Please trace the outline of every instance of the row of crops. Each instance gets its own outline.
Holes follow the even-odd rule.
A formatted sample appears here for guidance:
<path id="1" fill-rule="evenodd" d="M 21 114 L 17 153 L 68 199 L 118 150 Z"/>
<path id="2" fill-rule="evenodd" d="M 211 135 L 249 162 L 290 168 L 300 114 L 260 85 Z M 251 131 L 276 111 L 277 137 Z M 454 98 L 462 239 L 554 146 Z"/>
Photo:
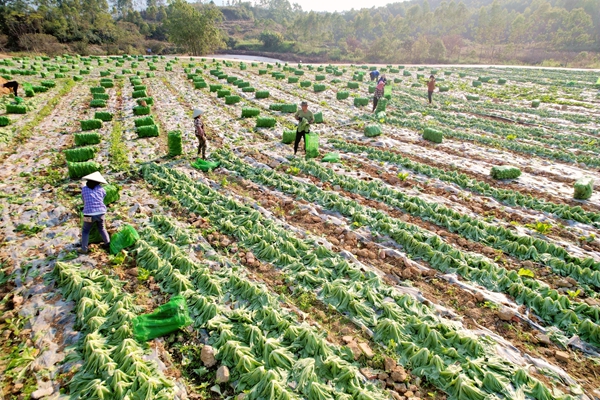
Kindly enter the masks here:
<path id="1" fill-rule="evenodd" d="M 527 184 L 528 171 L 539 169 L 545 179 L 567 188 L 582 177 L 594 175 L 598 158 L 593 73 L 532 72 L 531 76 L 519 69 L 436 69 L 408 66 L 378 66 L 390 83 L 374 114 L 366 114 L 374 88 L 366 65 L 326 66 L 251 63 L 169 57 L 67 57 L 2 60 L 0 72 L 12 79 L 26 79 L 31 111 L 44 107 L 57 93 L 34 90 L 38 86 L 84 85 L 69 105 L 56 106 L 53 117 L 69 114 L 69 106 L 82 105 L 66 146 L 59 144 L 65 172 L 53 190 L 64 191 L 76 179 L 98 170 L 107 177 L 108 230 L 121 232 L 125 223 L 136 227 L 140 237 L 135 245 L 106 259 L 100 251 L 78 260 L 66 260 L 67 246 L 46 262 L 53 281 L 64 300 L 73 304 L 74 329 L 81 333 L 61 368 L 71 368 L 68 380 L 50 379 L 75 398 L 174 399 L 210 386 L 201 399 L 224 393 L 251 399 L 362 399 L 447 397 L 453 399 L 529 398 L 536 399 L 576 399 L 596 384 L 596 378 L 540 350 L 521 337 L 504 336 L 504 325 L 550 335 L 550 344 L 543 345 L 591 367 L 594 350 L 600 347 L 600 310 L 596 299 L 600 281 L 600 260 L 595 253 L 600 207 L 591 179 L 584 188 L 586 201 L 575 202 L 561 190 L 548 197 Z M 188 327 L 147 343 L 133 329 L 139 317 L 172 299 L 183 302 L 189 316 Z M 426 289 L 455 275 L 462 295 L 485 294 L 476 306 L 491 311 L 480 323 L 492 330 L 474 329 L 450 316 L 466 316 L 464 308 L 441 314 L 440 307 L 455 307 Z M 309 293 L 328 315 L 347 321 L 353 328 L 347 334 L 368 340 L 377 355 L 355 352 L 336 328 L 308 322 L 295 306 Z M 305 159 L 289 157 L 295 133 L 293 116 L 300 100 L 308 100 L 315 116 L 311 140 L 319 140 L 318 150 Z M 453 192 L 475 197 L 509 216 L 509 211 L 556 224 L 550 234 L 515 228 L 514 221 L 482 215 L 466 201 L 452 200 Z M 203 174 L 194 169 L 191 108 L 203 108 L 209 135 L 210 160 L 221 168 Z M 399 254 L 434 280 L 417 277 L 391 281 L 381 270 L 404 273 L 392 254 Z M 343 231 L 354 232 L 363 239 L 350 251 L 323 228 L 331 216 Z M 180 358 L 179 338 L 198 337 L 185 345 L 187 353 L 199 355 L 207 345 L 214 349 L 216 364 Z M 476 175 L 467 163 L 487 171 L 486 148 L 500 153 L 509 167 L 494 165 L 491 179 Z M 124 175 L 105 154 L 125 145 L 133 162 Z M 385 355 L 411 372 L 403 381 L 391 381 L 380 360 Z M 431 72 L 439 77 L 435 108 L 425 105 L 424 83 Z M 458 147 L 466 143 L 481 149 L 481 159 L 464 153 L 465 165 L 450 165 L 447 159 L 459 157 Z M 39 123 L 28 110 L 9 122 L 18 135 L 20 127 Z M 297 208 L 309 206 L 314 219 L 309 230 L 294 219 Z M 417 145 L 440 155 L 433 166 L 411 152 Z M 278 288 L 239 251 L 283 280 Z M 548 160 L 573 173 L 559 181 L 555 170 L 543 171 Z M 377 261 L 360 255 L 361 245 L 381 250 Z M 78 207 L 77 191 L 71 197 L 57 196 L 54 202 Z M 255 194 L 266 193 L 288 205 L 284 210 Z M 494 93 L 516 93 L 515 99 L 492 103 Z M 515 164 L 521 156 L 534 160 L 527 170 Z M 125 119 L 125 136 L 108 134 Z M 229 239 L 214 247 L 207 243 L 215 234 Z M 497 309 L 511 308 L 514 318 L 499 318 Z M 453 189 L 446 194 L 433 190 L 432 181 Z M 23 176 L 9 177 L 25 189 L 29 183 Z M 161 363 L 147 355 L 162 347 Z M 9 96 L 3 99 L 7 113 L 15 101 Z M 216 370 L 226 367 L 230 373 L 225 380 Z M 390 174 L 406 184 L 388 183 Z M 470 245 L 459 247 L 448 235 Z M 556 282 L 570 281 L 569 292 Z M 491 248 L 497 258 L 479 252 Z M 307 307 L 308 321 L 317 308 Z M 79 226 L 79 217 L 64 226 Z"/>

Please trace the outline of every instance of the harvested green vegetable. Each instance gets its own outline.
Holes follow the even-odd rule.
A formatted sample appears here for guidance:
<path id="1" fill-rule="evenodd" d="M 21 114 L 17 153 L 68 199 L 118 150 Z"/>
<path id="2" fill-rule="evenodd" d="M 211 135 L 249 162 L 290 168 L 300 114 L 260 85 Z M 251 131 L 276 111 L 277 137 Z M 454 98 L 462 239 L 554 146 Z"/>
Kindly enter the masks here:
<path id="1" fill-rule="evenodd" d="M 137 132 L 139 138 L 151 137 L 155 137 L 159 136 L 159 129 L 157 125 L 144 125 L 146 126 L 141 126 L 136 128 L 136 132 Z"/>
<path id="2" fill-rule="evenodd" d="M 182 296 L 173 296 L 169 302 L 159 307 L 153 313 L 139 316 L 132 321 L 134 336 L 137 341 L 144 342 L 168 334 L 188 325 L 193 322 L 189 316 L 189 312 L 185 298 Z"/>
<path id="3" fill-rule="evenodd" d="M 283 132 L 282 139 L 282 143 L 286 144 L 290 144 L 294 142 L 295 140 L 296 135 L 296 131 L 290 130 L 284 130 Z"/>
<path id="4" fill-rule="evenodd" d="M 88 120 L 80 120 L 81 130 L 83 131 L 87 131 L 101 128 L 102 126 L 102 121 L 99 119 L 90 119 Z"/>
<path id="5" fill-rule="evenodd" d="M 112 235 L 110 239 L 110 254 L 116 255 L 122 250 L 132 246 L 140 239 L 138 232 L 131 226 L 126 224 L 121 227 L 118 232 Z"/>
<path id="6" fill-rule="evenodd" d="M 271 128 L 275 126 L 277 122 L 275 118 L 271 117 L 257 117 L 256 122 L 256 127 L 260 127 Z"/>
<path id="7" fill-rule="evenodd" d="M 495 166 L 491 168 L 490 173 L 491 177 L 495 179 L 515 179 L 519 177 L 521 173 L 520 169 L 516 167 L 507 165 L 501 166 Z"/>
<path id="8" fill-rule="evenodd" d="M 180 130 L 175 130 L 168 133 L 168 155 L 172 157 L 177 156 L 182 154 L 182 134 Z"/>
<path id="9" fill-rule="evenodd" d="M 369 137 L 373 137 L 378 136 L 382 134 L 381 127 L 378 125 L 369 125 L 365 126 L 364 131 L 365 136 Z"/>
<path id="10" fill-rule="evenodd" d="M 95 157 L 96 151 L 97 151 L 96 147 L 92 146 L 85 146 L 87 147 L 82 147 L 71 149 L 66 149 L 63 151 L 65 155 L 67 161 L 74 162 L 80 162 L 87 161 Z"/>
<path id="11" fill-rule="evenodd" d="M 315 158 L 319 156 L 319 135 L 315 133 L 309 133 L 305 135 L 305 140 L 306 158 Z"/>
<path id="12" fill-rule="evenodd" d="M 97 133 L 78 133 L 74 134 L 74 142 L 76 146 L 82 146 L 96 144 L 100 143 L 101 139 L 101 136 Z"/>
<path id="13" fill-rule="evenodd" d="M 592 194 L 593 190 L 594 181 L 592 177 L 584 177 L 577 180 L 574 184 L 574 198 L 581 200 L 586 200 L 590 198 Z"/>
<path id="14" fill-rule="evenodd" d="M 244 107 L 242 109 L 241 117 L 244 118 L 252 117 L 257 116 L 260 114 L 260 110 L 258 108 Z"/>
<path id="15" fill-rule="evenodd" d="M 139 127 L 153 125 L 155 124 L 154 120 L 152 116 L 146 116 L 148 117 L 139 118 L 134 120 L 135 127 Z"/>
<path id="16" fill-rule="evenodd" d="M 436 143 L 442 143 L 443 138 L 443 134 L 442 132 L 432 128 L 425 128 L 423 132 L 423 138 L 429 141 Z"/>
<path id="17" fill-rule="evenodd" d="M 101 166 L 96 162 L 85 161 L 87 162 L 67 162 L 69 177 L 73 179 L 77 179 L 97 171 L 101 171 Z"/>

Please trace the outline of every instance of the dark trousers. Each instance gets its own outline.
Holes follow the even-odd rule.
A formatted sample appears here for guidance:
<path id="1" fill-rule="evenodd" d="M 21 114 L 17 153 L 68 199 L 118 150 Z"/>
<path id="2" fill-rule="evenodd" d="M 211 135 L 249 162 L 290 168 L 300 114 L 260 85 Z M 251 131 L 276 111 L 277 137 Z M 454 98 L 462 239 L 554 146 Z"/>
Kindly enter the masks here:
<path id="1" fill-rule="evenodd" d="M 199 138 L 198 152 L 198 156 L 202 155 L 202 159 L 205 159 L 205 154 L 207 147 L 207 140 Z"/>
<path id="2" fill-rule="evenodd" d="M 3 87 L 12 89 L 14 93 L 15 97 L 19 95 L 17 93 L 18 91 L 18 86 L 19 86 L 18 82 L 14 81 L 10 81 L 3 84 Z"/>
<path id="3" fill-rule="evenodd" d="M 304 142 L 304 145 L 306 145 L 305 133 L 306 134 L 310 132 L 299 132 L 297 129 L 296 136 L 294 146 L 294 154 L 296 154 L 298 149 L 298 146 L 301 140 L 305 141 Z"/>
<path id="4" fill-rule="evenodd" d="M 373 113 L 376 110 L 379 99 L 380 98 L 375 96 L 373 99 Z"/>
<path id="5" fill-rule="evenodd" d="M 104 243 L 109 244 L 110 240 L 107 231 L 105 227 L 105 223 L 104 214 L 100 215 L 92 216 L 84 216 L 84 221 L 82 231 L 82 241 L 81 246 L 84 251 L 87 251 L 88 247 L 89 237 L 90 232 L 95 224 L 98 224 L 98 229 Z"/>
<path id="6" fill-rule="evenodd" d="M 428 100 L 431 105 L 432 102 L 432 97 L 433 91 L 428 91 Z"/>

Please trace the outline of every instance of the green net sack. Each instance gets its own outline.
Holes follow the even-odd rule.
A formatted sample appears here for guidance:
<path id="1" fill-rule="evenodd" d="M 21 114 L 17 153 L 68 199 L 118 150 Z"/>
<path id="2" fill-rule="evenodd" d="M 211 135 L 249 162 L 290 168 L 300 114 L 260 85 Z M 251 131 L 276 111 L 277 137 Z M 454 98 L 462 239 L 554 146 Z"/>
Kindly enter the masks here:
<path id="1" fill-rule="evenodd" d="M 119 231 L 112 235 L 110 239 L 110 254 L 118 254 L 122 250 L 132 246 L 141 238 L 138 233 L 131 225 L 123 225 L 119 230 Z"/>
<path id="2" fill-rule="evenodd" d="M 207 172 L 212 170 L 218 167 L 221 164 L 218 162 L 214 162 L 203 160 L 199 158 L 197 160 L 192 163 L 191 162 L 191 166 L 202 171 Z"/>
<path id="3" fill-rule="evenodd" d="M 227 96 L 231 95 L 231 94 L 230 90 L 225 89 L 221 89 L 217 91 L 217 97 L 219 98 L 223 98 Z"/>
<path id="4" fill-rule="evenodd" d="M 290 144 L 294 142 L 295 140 L 296 135 L 296 131 L 290 130 L 284 130 L 283 132 L 282 139 L 282 143 L 286 144 Z"/>
<path id="5" fill-rule="evenodd" d="M 369 125 L 365 126 L 364 131 L 365 136 L 370 137 L 375 137 L 381 135 L 382 133 L 381 129 L 379 125 Z"/>
<path id="6" fill-rule="evenodd" d="M 40 85 L 50 88 L 52 88 L 56 86 L 56 82 L 51 80 L 45 80 L 39 83 L 42 84 Z"/>
<path id="7" fill-rule="evenodd" d="M 242 88 L 242 92 L 255 92 L 255 88 L 250 86 Z"/>
<path id="8" fill-rule="evenodd" d="M 145 106 L 136 106 L 134 107 L 133 108 L 133 114 L 137 116 L 142 115 L 146 115 L 150 114 L 150 108 L 149 106 L 143 107 Z"/>
<path id="9" fill-rule="evenodd" d="M 135 127 L 149 126 L 155 124 L 154 120 L 152 116 L 146 116 L 148 117 L 139 118 L 134 120 Z"/>
<path id="10" fill-rule="evenodd" d="M 447 92 L 449 91 L 449 87 L 447 86 L 440 86 L 439 88 L 439 92 Z"/>
<path id="11" fill-rule="evenodd" d="M 77 133 L 73 135 L 74 139 L 74 142 L 76 146 L 84 146 L 89 145 L 96 144 L 100 143 L 101 139 L 101 136 L 97 133 Z"/>
<path id="12" fill-rule="evenodd" d="M 107 105 L 105 100 L 97 99 L 95 99 L 90 102 L 90 107 L 97 108 L 105 108 L 106 106 Z"/>
<path id="13" fill-rule="evenodd" d="M 144 91 L 148 88 L 144 85 L 134 85 L 133 90 L 135 91 L 139 91 L 144 90 Z"/>
<path id="14" fill-rule="evenodd" d="M 255 94 L 255 98 L 260 99 L 267 98 L 270 96 L 270 92 L 268 91 L 262 90 L 260 91 L 256 91 Z"/>
<path id="15" fill-rule="evenodd" d="M 241 100 L 240 96 L 234 95 L 228 95 L 230 96 L 225 96 L 225 103 L 226 105 L 230 105 L 235 104 L 240 102 Z"/>
<path id="16" fill-rule="evenodd" d="M 314 117 L 314 123 L 324 123 L 323 116 L 322 112 L 318 112 L 313 115 Z"/>
<path id="17" fill-rule="evenodd" d="M 347 83 L 347 87 L 350 89 L 357 89 L 359 88 L 359 84 L 360 83 L 351 81 Z"/>
<path id="18" fill-rule="evenodd" d="M 326 85 L 322 84 L 314 84 L 313 88 L 314 92 L 322 92 L 326 90 Z"/>
<path id="19" fill-rule="evenodd" d="M 10 124 L 10 121 L 8 117 L 4 116 L 0 116 L 0 127 L 2 127 L 6 126 Z"/>
<path id="20" fill-rule="evenodd" d="M 173 296 L 169 302 L 160 306 L 153 313 L 138 316 L 132 320 L 132 324 L 134 337 L 138 342 L 143 342 L 172 333 L 179 329 L 189 325 L 194 322 L 189 316 L 189 312 L 184 296 Z"/>
<path id="21" fill-rule="evenodd" d="M 209 86 L 209 91 L 212 92 L 216 92 L 221 89 L 222 89 L 222 85 L 220 84 L 212 84 L 210 85 Z"/>
<path id="22" fill-rule="evenodd" d="M 307 88 L 305 87 L 310 87 L 312 84 L 312 82 L 308 80 L 304 81 L 301 81 L 300 83 L 300 87 Z"/>
<path id="23" fill-rule="evenodd" d="M 376 113 L 383 112 L 385 111 L 388 103 L 388 100 L 385 98 L 380 98 L 378 101 L 377 106 L 375 111 Z"/>
<path id="24" fill-rule="evenodd" d="M 482 82 L 480 81 L 473 81 L 472 84 L 473 87 L 480 87 L 482 84 Z"/>
<path id="25" fill-rule="evenodd" d="M 504 165 L 502 166 L 495 166 L 491 168 L 490 174 L 492 178 L 501 180 L 504 179 L 513 179 L 517 178 L 522 174 L 519 168 L 512 166 Z"/>
<path id="26" fill-rule="evenodd" d="M 26 106 L 25 105 L 13 104 L 7 104 L 6 107 L 6 112 L 9 114 L 26 114 L 27 110 Z"/>
<path id="27" fill-rule="evenodd" d="M 503 85 L 506 84 L 507 81 L 505 80 L 507 79 L 501 78 L 500 79 L 499 78 L 497 82 L 499 85 Z"/>
<path id="28" fill-rule="evenodd" d="M 349 92 L 345 91 L 341 91 L 336 93 L 336 99 L 339 100 L 344 100 L 348 98 L 349 96 Z"/>
<path id="29" fill-rule="evenodd" d="M 246 118 L 258 116 L 260 114 L 260 110 L 258 108 L 244 107 L 242 109 L 241 116 L 242 118 Z"/>
<path id="30" fill-rule="evenodd" d="M 94 119 L 98 119 L 104 122 L 111 121 L 113 118 L 113 114 L 110 112 L 95 112 L 94 117 Z"/>
<path id="31" fill-rule="evenodd" d="M 101 167 L 97 162 L 87 161 L 83 162 L 67 162 L 69 178 L 73 179 L 77 179 L 90 174 L 97 171 L 100 171 Z"/>
<path id="32" fill-rule="evenodd" d="M 429 141 L 436 143 L 442 143 L 443 137 L 443 133 L 440 131 L 436 130 L 432 128 L 425 128 L 423 132 L 423 138 Z"/>
<path id="33" fill-rule="evenodd" d="M 147 106 L 151 106 L 154 104 L 153 97 L 143 97 L 145 98 L 140 98 L 136 100 L 136 101 L 138 105 L 142 105 L 142 102 L 145 102 Z"/>
<path id="34" fill-rule="evenodd" d="M 339 162 L 340 158 L 340 157 L 339 153 L 335 152 L 331 152 L 333 153 L 329 153 L 324 156 L 321 161 L 324 162 L 333 162 L 331 163 Z"/>
<path id="35" fill-rule="evenodd" d="M 269 105 L 269 110 L 276 111 L 281 111 L 283 107 L 284 104 L 282 103 L 273 103 Z"/>
<path id="36" fill-rule="evenodd" d="M 92 96 L 93 100 L 107 100 L 109 99 L 109 95 L 105 93 L 94 93 Z"/>
<path id="37" fill-rule="evenodd" d="M 536 99 L 532 101 L 531 106 L 533 108 L 538 108 L 540 106 L 541 102 L 539 99 Z"/>
<path id="38" fill-rule="evenodd" d="M 583 177 L 576 181 L 574 185 L 574 198 L 581 200 L 586 200 L 590 198 L 592 194 L 594 181 L 592 177 Z"/>
<path id="39" fill-rule="evenodd" d="M 114 83 L 111 81 L 103 81 L 99 83 L 101 84 L 100 85 L 105 88 L 110 88 L 114 87 Z"/>
<path id="40" fill-rule="evenodd" d="M 259 128 L 263 127 L 264 128 L 271 128 L 275 126 L 276 124 L 276 119 L 271 117 L 258 117 L 256 120 L 256 127 Z"/>
<path id="41" fill-rule="evenodd" d="M 157 125 L 148 125 L 144 126 L 141 126 L 135 129 L 137 133 L 139 138 L 154 137 L 158 137 L 159 135 L 159 129 Z"/>
<path id="42" fill-rule="evenodd" d="M 467 100 L 472 101 L 478 101 L 480 99 L 479 95 L 466 94 L 465 96 Z"/>
<path id="43" fill-rule="evenodd" d="M 370 100 L 369 98 L 365 98 L 358 97 L 354 98 L 354 106 L 360 107 L 361 106 L 365 106 L 369 104 Z"/>
<path id="44" fill-rule="evenodd" d="M 287 113 L 295 113 L 297 110 L 297 104 L 282 104 L 281 109 L 282 112 Z"/>
<path id="45" fill-rule="evenodd" d="M 83 131 L 87 131 L 101 128 L 102 126 L 102 121 L 98 119 L 90 119 L 88 120 L 80 120 L 81 130 Z"/>
<path id="46" fill-rule="evenodd" d="M 106 195 L 103 202 L 106 206 L 107 205 L 111 204 L 119 200 L 120 198 L 119 188 L 117 186 L 109 184 L 103 185 L 104 190 L 105 188 Z"/>
<path id="47" fill-rule="evenodd" d="M 101 86 L 97 86 L 99 87 L 92 87 L 91 86 L 90 91 L 92 94 L 97 93 L 105 93 L 105 88 Z"/>
<path id="48" fill-rule="evenodd" d="M 172 157 L 177 156 L 182 154 L 182 134 L 180 130 L 175 130 L 168 133 L 168 155 Z"/>
<path id="49" fill-rule="evenodd" d="M 92 146 L 85 146 L 87 147 L 82 147 L 71 149 L 65 149 L 63 152 L 65 155 L 67 161 L 74 162 L 80 162 L 87 161 L 95 157 L 97 149 Z"/>
<path id="50" fill-rule="evenodd" d="M 140 98 L 147 97 L 147 94 L 145 90 L 138 90 L 140 91 L 135 91 L 132 93 L 132 97 L 135 99 L 136 98 Z"/>
<path id="51" fill-rule="evenodd" d="M 315 133 L 309 133 L 305 135 L 305 142 L 306 158 L 315 158 L 319 156 L 319 135 Z"/>

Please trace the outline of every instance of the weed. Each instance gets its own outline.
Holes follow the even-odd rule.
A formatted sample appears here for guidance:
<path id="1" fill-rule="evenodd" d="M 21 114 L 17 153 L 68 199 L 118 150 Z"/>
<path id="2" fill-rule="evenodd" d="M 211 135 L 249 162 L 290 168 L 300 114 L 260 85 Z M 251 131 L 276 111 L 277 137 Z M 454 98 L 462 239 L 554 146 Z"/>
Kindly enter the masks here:
<path id="1" fill-rule="evenodd" d="M 485 301 L 482 306 L 483 308 L 487 308 L 494 311 L 499 309 L 499 305 L 495 303 L 489 301 Z"/>
<path id="2" fill-rule="evenodd" d="M 517 136 L 513 134 L 509 134 L 506 138 L 507 140 L 511 140 L 511 141 L 516 139 L 517 137 Z"/>
<path id="3" fill-rule="evenodd" d="M 578 297 L 581 292 L 580 288 L 575 291 L 567 290 L 567 293 L 569 297 L 573 300 Z"/>
<path id="4" fill-rule="evenodd" d="M 16 232 L 21 232 L 23 233 L 27 236 L 34 236 L 38 233 L 45 229 L 45 226 L 41 225 L 31 224 L 33 225 L 23 224 L 18 224 L 16 228 L 15 229 Z"/>
<path id="5" fill-rule="evenodd" d="M 525 226 L 528 228 L 533 229 L 537 232 L 541 234 L 546 234 L 551 232 L 553 227 L 550 223 L 546 223 L 540 222 L 539 221 L 534 224 L 526 224 Z"/>
<path id="6" fill-rule="evenodd" d="M 409 175 L 409 173 L 407 172 L 399 172 L 397 175 L 398 178 L 402 181 L 406 181 L 408 179 Z"/>
<path id="7" fill-rule="evenodd" d="M 138 270 L 138 276 L 137 278 L 139 282 L 144 282 L 148 280 L 150 276 L 150 271 L 144 268 L 139 267 Z"/>
<path id="8" fill-rule="evenodd" d="M 303 312 L 307 312 L 312 308 L 314 303 L 316 300 L 314 293 L 306 292 L 302 292 L 297 298 L 296 302 L 298 306 Z"/>
<path id="9" fill-rule="evenodd" d="M 297 167 L 291 166 L 286 171 L 287 174 L 294 175 L 299 175 L 300 171 L 301 170 Z"/>

